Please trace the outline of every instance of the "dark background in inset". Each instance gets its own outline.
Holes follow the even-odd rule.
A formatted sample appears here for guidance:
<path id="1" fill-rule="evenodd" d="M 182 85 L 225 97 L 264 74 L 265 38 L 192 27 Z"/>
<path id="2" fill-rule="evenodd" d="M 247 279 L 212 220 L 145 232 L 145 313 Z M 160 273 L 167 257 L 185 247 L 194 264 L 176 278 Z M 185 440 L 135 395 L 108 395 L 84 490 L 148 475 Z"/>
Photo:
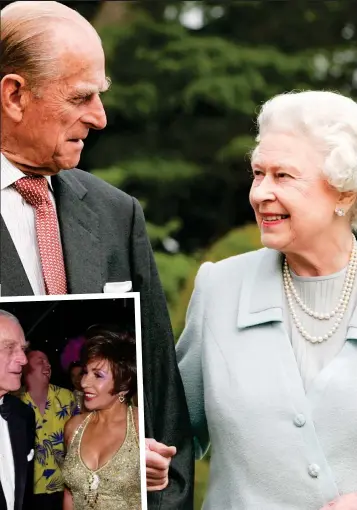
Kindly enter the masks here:
<path id="1" fill-rule="evenodd" d="M 56 300 L 28 302 L 0 302 L 0 308 L 9 312 L 16 316 L 20 322 L 24 330 L 26 338 L 30 343 L 30 348 L 34 350 L 41 350 L 47 354 L 52 366 L 52 372 L 51 383 L 66 387 L 70 386 L 66 375 L 61 366 L 60 356 L 68 340 L 84 334 L 89 326 L 101 323 L 119 325 L 123 330 L 128 330 L 135 335 L 135 320 L 134 297 L 130 298 L 75 300 Z"/>

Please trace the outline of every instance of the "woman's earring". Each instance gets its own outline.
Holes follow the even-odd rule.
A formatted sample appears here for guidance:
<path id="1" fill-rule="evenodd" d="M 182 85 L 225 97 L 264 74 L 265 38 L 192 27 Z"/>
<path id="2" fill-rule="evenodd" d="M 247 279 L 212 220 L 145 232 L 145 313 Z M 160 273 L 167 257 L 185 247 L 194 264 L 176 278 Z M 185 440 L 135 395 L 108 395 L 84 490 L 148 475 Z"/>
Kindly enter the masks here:
<path id="1" fill-rule="evenodd" d="M 336 215 L 340 217 L 346 216 L 345 215 L 345 213 L 344 209 L 340 208 L 336 208 L 335 211 Z"/>
<path id="2" fill-rule="evenodd" d="M 118 399 L 120 403 L 124 403 L 125 402 L 125 398 L 124 395 L 120 394 L 119 395 Z"/>

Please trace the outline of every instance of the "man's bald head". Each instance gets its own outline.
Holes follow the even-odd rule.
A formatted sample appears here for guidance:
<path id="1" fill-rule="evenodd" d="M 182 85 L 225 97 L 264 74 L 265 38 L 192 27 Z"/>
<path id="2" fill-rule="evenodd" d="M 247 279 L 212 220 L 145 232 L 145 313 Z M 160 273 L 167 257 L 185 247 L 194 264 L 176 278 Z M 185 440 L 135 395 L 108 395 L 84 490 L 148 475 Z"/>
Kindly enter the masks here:
<path id="1" fill-rule="evenodd" d="M 101 44 L 99 36 L 89 22 L 76 11 L 58 2 L 57 1 L 18 1 L 10 4 L 1 11 L 1 43 L 2 49 L 0 59 L 0 79 L 9 74 L 17 74 L 23 76 L 31 89 L 36 89 L 46 80 L 53 79 L 61 74 L 60 56 L 67 51 L 76 48 L 77 52 L 88 47 L 88 42 L 95 40 L 97 44 Z"/>

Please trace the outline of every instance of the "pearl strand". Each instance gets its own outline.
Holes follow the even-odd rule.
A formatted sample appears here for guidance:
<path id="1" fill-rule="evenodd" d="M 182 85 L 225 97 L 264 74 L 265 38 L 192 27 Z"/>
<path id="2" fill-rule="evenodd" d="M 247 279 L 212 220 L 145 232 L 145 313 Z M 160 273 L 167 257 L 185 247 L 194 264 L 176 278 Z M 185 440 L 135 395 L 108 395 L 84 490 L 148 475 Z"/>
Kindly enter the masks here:
<path id="1" fill-rule="evenodd" d="M 285 258 L 283 270 L 291 292 L 294 296 L 295 300 L 305 313 L 317 319 L 324 320 L 328 320 L 333 317 L 338 313 L 342 306 L 350 296 L 353 286 L 357 256 L 357 251 L 356 242 L 354 242 L 353 250 L 352 250 L 348 267 L 340 299 L 337 305 L 333 311 L 329 313 L 320 313 L 311 309 L 302 301 L 297 292 L 290 274 L 286 258 Z"/>
<path id="2" fill-rule="evenodd" d="M 350 299 L 357 270 L 357 251 L 356 242 L 354 238 L 353 248 L 351 253 L 349 265 L 339 303 L 335 309 L 330 313 L 321 314 L 313 311 L 304 303 L 298 295 L 293 285 L 286 258 L 284 262 L 283 277 L 284 287 L 286 294 L 289 308 L 296 327 L 302 336 L 307 340 L 313 343 L 320 342 L 327 340 L 335 333 L 339 326 L 347 309 Z M 306 314 L 318 319 L 327 319 L 337 315 L 337 318 L 332 327 L 327 333 L 322 336 L 314 336 L 309 334 L 302 325 L 295 311 L 293 303 L 293 298 L 294 298 Z"/>

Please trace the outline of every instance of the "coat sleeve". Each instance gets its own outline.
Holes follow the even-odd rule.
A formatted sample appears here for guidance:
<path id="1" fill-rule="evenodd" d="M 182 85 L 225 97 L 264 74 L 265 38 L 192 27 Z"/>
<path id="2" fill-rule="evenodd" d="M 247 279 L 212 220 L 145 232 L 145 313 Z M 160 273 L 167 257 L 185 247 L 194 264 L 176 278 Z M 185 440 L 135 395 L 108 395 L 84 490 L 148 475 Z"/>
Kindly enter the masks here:
<path id="1" fill-rule="evenodd" d="M 193 441 L 185 395 L 177 364 L 173 337 L 166 302 L 159 278 L 151 247 L 146 230 L 143 212 L 137 200 L 133 198 L 133 220 L 131 234 L 131 268 L 134 291 L 140 292 L 144 390 L 146 437 L 152 437 L 163 444 L 176 446 L 177 452 L 170 465 L 168 487 L 160 492 L 148 492 L 148 509 L 173 510 L 193 510 L 193 484 L 194 464 Z"/>
<path id="2" fill-rule="evenodd" d="M 210 268 L 212 267 L 212 262 L 206 262 L 199 270 L 195 282 L 195 287 L 188 308 L 186 316 L 186 324 L 183 332 L 177 344 L 176 349 L 179 368 L 184 386 L 194 437 L 196 458 L 199 459 L 203 457 L 207 451 L 210 442 L 204 407 L 204 389 L 202 365 L 202 352 L 204 340 L 204 316 L 205 310 L 204 303 L 207 296 L 207 291 Z"/>

